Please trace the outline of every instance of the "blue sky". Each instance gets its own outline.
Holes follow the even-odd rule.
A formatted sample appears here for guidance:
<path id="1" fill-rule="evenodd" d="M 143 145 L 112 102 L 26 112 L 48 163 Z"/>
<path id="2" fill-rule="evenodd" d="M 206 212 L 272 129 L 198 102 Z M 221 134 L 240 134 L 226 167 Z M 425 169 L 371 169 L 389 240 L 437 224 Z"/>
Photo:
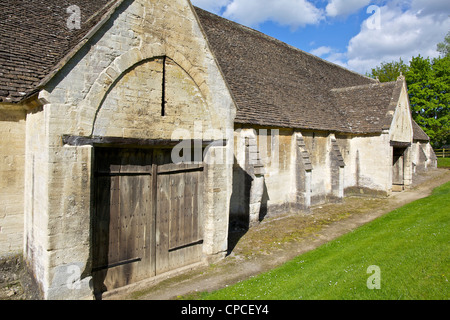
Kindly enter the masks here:
<path id="1" fill-rule="evenodd" d="M 327 60 L 363 74 L 381 63 L 401 58 L 408 63 L 413 56 L 437 57 L 436 45 L 443 40 L 450 28 L 450 0 L 444 0 L 214 0 L 191 0 L 194 5 L 265 33 L 289 44 Z"/>

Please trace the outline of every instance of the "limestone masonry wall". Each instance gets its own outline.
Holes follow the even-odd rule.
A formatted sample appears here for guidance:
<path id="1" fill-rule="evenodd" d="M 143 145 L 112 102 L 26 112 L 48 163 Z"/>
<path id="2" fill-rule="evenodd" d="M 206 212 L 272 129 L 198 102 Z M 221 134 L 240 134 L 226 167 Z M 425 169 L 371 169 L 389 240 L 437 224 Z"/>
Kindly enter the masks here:
<path id="1" fill-rule="evenodd" d="M 0 105 L 0 209 L 0 255 L 16 253 L 21 252 L 23 247 L 23 199 L 24 177 L 25 149 L 25 121 L 26 113 L 22 106 L 8 105 Z"/>
<path id="2" fill-rule="evenodd" d="M 184 0 L 168 1 L 125 0 L 89 41 L 42 90 L 39 97 L 44 103 L 43 107 L 28 114 L 25 201 L 26 258 L 31 265 L 45 298 L 71 299 L 91 296 L 90 275 L 90 232 L 93 147 L 63 145 L 62 136 L 133 138 L 151 140 L 170 140 L 176 132 L 177 138 L 200 139 L 197 128 L 214 129 L 214 139 L 227 139 L 226 132 L 232 132 L 235 110 L 235 106 L 219 70 L 205 40 L 189 2 Z M 229 204 L 231 193 L 231 166 L 221 159 L 233 144 L 229 142 L 226 146 L 210 148 L 207 158 L 218 159 L 217 164 L 206 167 L 206 185 L 205 222 L 204 251 L 207 256 L 221 255 L 226 252 Z M 71 290 L 69 284 L 74 266 L 79 272 L 77 290 Z"/>

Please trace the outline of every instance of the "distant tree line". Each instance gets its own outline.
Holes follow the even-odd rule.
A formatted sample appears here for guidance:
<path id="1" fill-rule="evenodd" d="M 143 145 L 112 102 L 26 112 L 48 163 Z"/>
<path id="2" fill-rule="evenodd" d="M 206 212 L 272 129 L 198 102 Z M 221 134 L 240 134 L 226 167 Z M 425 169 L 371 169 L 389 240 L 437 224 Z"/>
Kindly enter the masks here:
<path id="1" fill-rule="evenodd" d="M 366 75 L 377 79 L 381 82 L 385 82 L 396 81 L 401 74 L 405 76 L 408 87 L 409 95 L 413 118 L 429 136 L 433 147 L 438 149 L 447 144 L 450 144 L 450 35 L 450 31 L 445 38 L 444 42 L 437 44 L 437 50 L 441 57 L 432 59 L 419 56 L 412 58 L 409 64 L 404 63 L 401 58 L 399 61 L 385 62 L 373 69 Z"/>

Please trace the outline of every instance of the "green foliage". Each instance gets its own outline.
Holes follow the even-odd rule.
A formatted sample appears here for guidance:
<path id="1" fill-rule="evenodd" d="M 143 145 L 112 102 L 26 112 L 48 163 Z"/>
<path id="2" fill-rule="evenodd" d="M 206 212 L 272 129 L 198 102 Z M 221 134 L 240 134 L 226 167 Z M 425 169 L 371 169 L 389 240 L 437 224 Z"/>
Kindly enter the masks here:
<path id="1" fill-rule="evenodd" d="M 409 95 L 412 111 L 412 115 L 414 119 L 430 137 L 433 147 L 438 148 L 450 141 L 450 68 L 450 56 L 434 59 L 424 58 L 419 55 L 418 57 L 413 57 L 410 63 L 409 71 L 405 74 L 408 87 Z"/>
<path id="2" fill-rule="evenodd" d="M 404 75 L 408 70 L 408 66 L 400 59 L 399 61 L 385 62 L 381 63 L 381 66 L 374 68 L 370 74 L 367 74 L 367 76 L 377 79 L 381 82 L 387 82 L 396 81 L 398 77 L 402 74 Z"/>
<path id="3" fill-rule="evenodd" d="M 438 44 L 437 47 L 437 51 L 441 53 L 443 56 L 447 56 L 448 57 L 450 53 L 450 32 L 448 32 L 445 38 L 444 42 Z"/>
<path id="4" fill-rule="evenodd" d="M 200 298 L 214 300 L 269 300 L 273 299 L 286 300 L 309 299 L 320 300 L 396 300 L 400 299 L 411 300 L 447 300 L 450 296 L 450 241 L 450 217 L 448 210 L 450 203 L 450 182 L 434 190 L 432 196 L 411 203 L 317 249 L 300 256 L 276 269 L 248 280 L 215 292 L 202 294 Z M 379 266 L 381 273 L 380 289 L 370 290 L 367 284 L 371 274 L 367 271 L 372 265 Z"/>

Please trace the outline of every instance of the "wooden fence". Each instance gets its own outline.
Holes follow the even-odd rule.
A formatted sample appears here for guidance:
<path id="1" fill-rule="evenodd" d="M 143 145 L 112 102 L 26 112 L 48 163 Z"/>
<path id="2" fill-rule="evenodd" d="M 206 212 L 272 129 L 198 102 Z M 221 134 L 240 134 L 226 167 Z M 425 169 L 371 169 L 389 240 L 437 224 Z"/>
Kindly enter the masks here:
<path id="1" fill-rule="evenodd" d="M 436 152 L 435 153 L 438 158 L 446 158 L 450 157 L 450 149 L 438 149 L 434 151 Z"/>

